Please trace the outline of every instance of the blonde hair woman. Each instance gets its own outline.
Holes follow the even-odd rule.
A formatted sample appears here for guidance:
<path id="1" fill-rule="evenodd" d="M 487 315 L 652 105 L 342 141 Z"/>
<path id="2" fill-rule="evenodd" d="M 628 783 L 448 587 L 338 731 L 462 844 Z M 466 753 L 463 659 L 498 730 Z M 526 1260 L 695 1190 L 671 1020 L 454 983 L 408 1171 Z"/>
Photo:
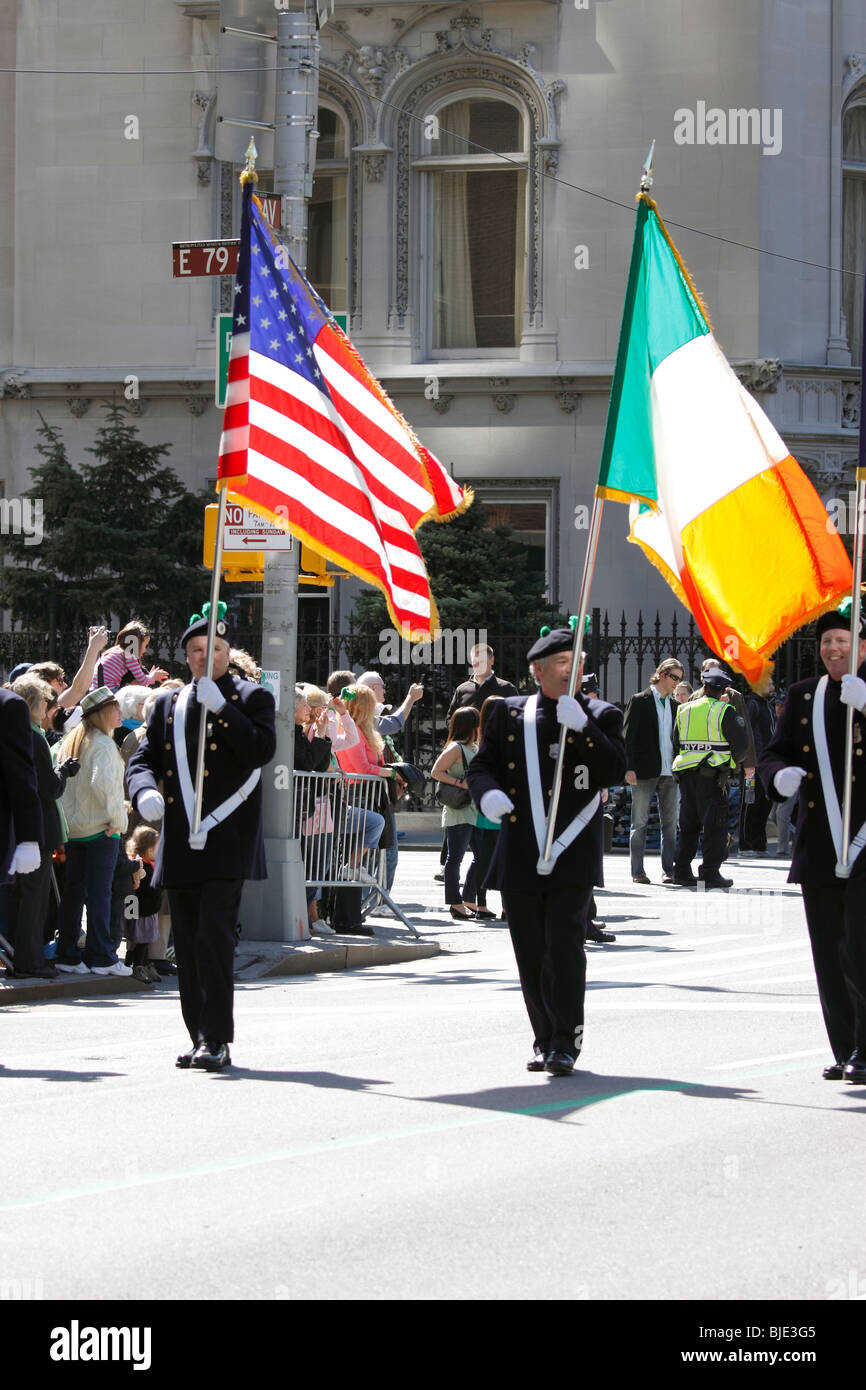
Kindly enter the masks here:
<path id="1" fill-rule="evenodd" d="M 120 846 L 120 838 L 127 828 L 127 814 L 124 802 L 124 765 L 112 736 L 121 721 L 119 707 L 112 691 L 104 686 L 88 693 L 82 702 L 82 722 L 63 739 L 58 751 L 59 762 L 72 757 L 80 762 L 80 772 L 73 782 L 68 782 L 62 800 L 68 826 L 65 883 L 58 911 L 59 936 L 56 963 L 57 969 L 66 973 L 130 976 L 132 970 L 119 960 L 111 937 L 110 920 L 111 886 Z M 78 948 L 83 909 L 86 903 L 88 924 L 83 960 Z"/>

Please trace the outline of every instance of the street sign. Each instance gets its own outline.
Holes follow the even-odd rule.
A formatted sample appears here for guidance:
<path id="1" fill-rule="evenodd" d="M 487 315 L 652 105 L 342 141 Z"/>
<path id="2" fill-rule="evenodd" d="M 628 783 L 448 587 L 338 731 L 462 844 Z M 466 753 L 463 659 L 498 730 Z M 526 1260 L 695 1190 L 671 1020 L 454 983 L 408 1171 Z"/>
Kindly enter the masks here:
<path id="1" fill-rule="evenodd" d="M 224 408 L 226 397 L 229 360 L 232 336 L 233 316 L 230 312 L 217 315 L 215 393 L 215 402 L 218 407 Z"/>
<path id="2" fill-rule="evenodd" d="M 227 551 L 243 551 L 255 553 L 269 551 L 292 551 L 294 536 L 239 503 L 228 502 L 223 537 L 223 548 Z"/>
<path id="3" fill-rule="evenodd" d="M 257 192 L 265 218 L 274 230 L 280 230 L 281 225 L 282 197 L 273 193 Z"/>
<path id="4" fill-rule="evenodd" d="M 227 275 L 235 275 L 238 262 L 239 239 L 214 239 L 206 241 L 172 242 L 173 259 L 173 277 L 178 278 Z"/>

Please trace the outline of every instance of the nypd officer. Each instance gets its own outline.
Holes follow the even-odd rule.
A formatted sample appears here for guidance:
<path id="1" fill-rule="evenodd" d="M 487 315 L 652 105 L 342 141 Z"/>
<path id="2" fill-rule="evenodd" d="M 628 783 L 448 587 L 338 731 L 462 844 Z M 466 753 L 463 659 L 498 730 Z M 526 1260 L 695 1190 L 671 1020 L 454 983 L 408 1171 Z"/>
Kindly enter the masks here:
<path id="1" fill-rule="evenodd" d="M 678 707 L 673 733 L 674 755 L 672 769 L 680 789 L 679 830 L 673 877 L 679 886 L 696 886 L 700 878 L 706 889 L 732 887 L 732 880 L 721 877 L 720 867 L 727 853 L 728 780 L 735 767 L 747 754 L 749 737 L 745 721 L 730 702 L 728 690 L 734 677 L 722 664 L 706 664 L 702 672 L 704 694 Z M 702 857 L 698 879 L 692 874 L 692 863 L 702 833 Z"/>
<path id="2" fill-rule="evenodd" d="M 193 681 L 178 691 L 167 693 L 156 700 L 144 738 L 128 765 L 128 786 L 136 809 L 145 821 L 165 815 L 153 883 L 168 889 L 182 1012 L 193 1046 L 176 1060 L 179 1067 L 218 1071 L 231 1064 L 228 1045 L 233 1038 L 233 965 L 236 923 L 244 880 L 266 878 L 261 812 L 262 800 L 261 770 L 273 757 L 276 745 L 274 698 L 267 689 L 229 673 L 230 645 L 225 621 L 217 623 L 212 680 L 206 677 L 208 604 L 202 616 L 195 615 L 181 640 Z M 200 720 L 207 719 L 201 830 L 194 847 L 190 842 L 194 808 L 194 782 Z"/>
<path id="3" fill-rule="evenodd" d="M 527 1070 L 569 1076 L 580 1053 L 583 1033 L 586 966 L 584 931 L 594 884 L 602 885 L 602 789 L 621 781 L 626 768 L 621 712 L 609 703 L 580 694 L 575 698 L 567 696 L 574 641 L 571 629 L 546 630 L 527 654 L 539 692 L 530 696 L 510 697 L 496 704 L 488 717 L 480 749 L 470 764 L 466 781 L 482 814 L 503 824 L 496 851 L 501 874 L 501 888 L 525 1002 L 534 1034 L 534 1053 Z M 551 872 L 539 873 L 561 727 L 568 729 Z"/>
<path id="4" fill-rule="evenodd" d="M 849 674 L 850 620 L 838 609 L 819 618 L 816 629 L 820 655 L 826 674 L 794 683 L 788 692 L 782 721 L 757 766 L 769 798 L 777 804 L 798 792 L 797 827 L 789 881 L 801 884 L 821 1007 L 835 1062 L 823 1071 L 824 1078 L 866 1084 L 866 853 L 861 852 L 866 836 L 866 680 Z M 837 876 L 836 867 L 841 861 L 841 845 L 846 706 L 853 706 L 853 772 L 849 877 Z M 858 665 L 866 661 L 866 620 L 861 618 Z"/>

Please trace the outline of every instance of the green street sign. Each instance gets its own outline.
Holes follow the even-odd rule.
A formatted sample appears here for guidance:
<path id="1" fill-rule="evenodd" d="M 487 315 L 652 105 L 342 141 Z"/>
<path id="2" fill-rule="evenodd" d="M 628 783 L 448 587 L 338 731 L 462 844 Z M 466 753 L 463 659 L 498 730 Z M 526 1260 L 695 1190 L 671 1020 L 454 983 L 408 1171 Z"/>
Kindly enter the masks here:
<path id="1" fill-rule="evenodd" d="M 228 368 L 232 336 L 233 315 L 229 313 L 222 313 L 217 316 L 216 352 L 215 397 L 216 406 L 224 408 L 227 390 Z"/>

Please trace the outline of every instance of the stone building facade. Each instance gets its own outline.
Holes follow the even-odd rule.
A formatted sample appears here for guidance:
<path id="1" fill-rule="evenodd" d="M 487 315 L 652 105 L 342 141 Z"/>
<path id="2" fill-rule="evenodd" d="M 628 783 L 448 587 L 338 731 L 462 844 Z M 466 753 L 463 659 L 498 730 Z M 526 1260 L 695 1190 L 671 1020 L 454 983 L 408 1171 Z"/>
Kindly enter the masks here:
<path id="1" fill-rule="evenodd" d="M 856 458 L 860 403 L 860 312 L 866 244 L 866 9 L 855 0 L 510 0 L 338 3 L 322 33 L 316 172 L 311 213 L 311 277 L 347 323 L 351 337 L 425 443 L 483 498 L 495 520 L 511 520 L 547 576 L 550 594 L 568 608 L 578 590 L 623 302 L 639 175 L 651 140 L 656 140 L 654 194 L 708 307 L 719 342 L 826 498 L 846 495 Z M 0 482 L 8 499 L 28 486 L 38 414 L 62 426 L 73 459 L 92 441 L 102 399 L 113 396 L 138 418 L 147 441 L 172 443 L 170 461 L 189 485 L 213 477 L 221 422 L 213 391 L 215 314 L 230 301 L 230 281 L 172 279 L 170 242 L 238 234 L 237 172 L 248 133 L 218 118 L 270 119 L 272 50 L 219 33 L 221 24 L 275 32 L 273 0 L 0 0 Z M 592 602 L 612 613 L 673 614 L 674 596 L 626 538 L 626 509 L 607 504 Z M 348 583 L 329 598 L 344 618 L 353 592 Z M 265 132 L 259 168 L 274 158 Z"/>

